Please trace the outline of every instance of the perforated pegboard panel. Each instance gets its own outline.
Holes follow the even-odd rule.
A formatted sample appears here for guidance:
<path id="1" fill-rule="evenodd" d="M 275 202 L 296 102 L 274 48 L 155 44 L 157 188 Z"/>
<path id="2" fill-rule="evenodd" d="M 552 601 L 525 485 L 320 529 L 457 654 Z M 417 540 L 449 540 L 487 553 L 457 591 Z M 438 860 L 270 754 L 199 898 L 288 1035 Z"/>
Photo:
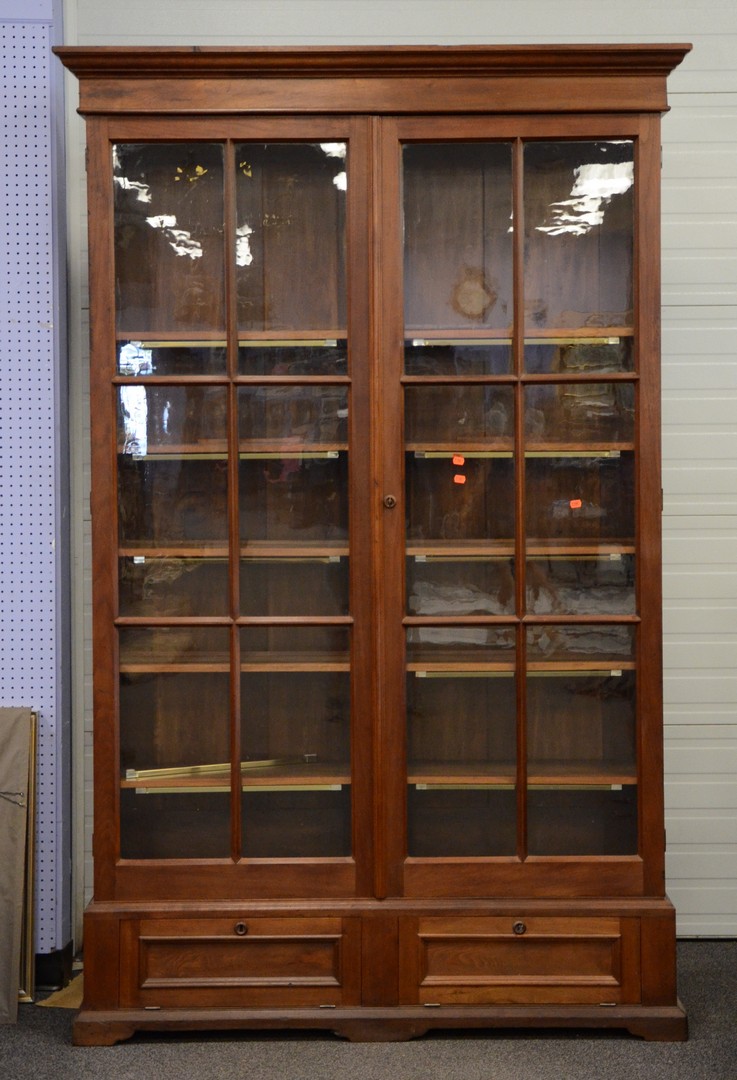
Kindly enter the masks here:
<path id="1" fill-rule="evenodd" d="M 36 951 L 46 953 L 64 947 L 71 938 L 69 844 L 68 725 L 63 674 L 66 648 L 64 586 L 66 577 L 65 510 L 64 394 L 57 323 L 55 328 L 56 249 L 54 242 L 54 169 L 52 131 L 51 23 L 40 19 L 37 3 L 25 9 L 35 20 L 0 21 L 0 133 L 4 161 L 0 176 L 0 389 L 0 705 L 27 705 L 39 713 L 37 788 Z"/>

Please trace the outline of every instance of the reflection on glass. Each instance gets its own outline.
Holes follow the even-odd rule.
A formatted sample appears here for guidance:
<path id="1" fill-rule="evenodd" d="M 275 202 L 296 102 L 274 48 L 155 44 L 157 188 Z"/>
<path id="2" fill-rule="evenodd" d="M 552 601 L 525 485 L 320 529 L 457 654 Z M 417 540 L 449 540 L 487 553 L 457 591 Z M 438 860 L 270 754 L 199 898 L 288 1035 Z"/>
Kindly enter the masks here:
<path id="1" fill-rule="evenodd" d="M 615 373 L 632 371 L 634 366 L 632 337 L 569 338 L 557 342 L 539 338 L 529 337 L 525 344 L 525 369 L 527 373 L 579 375 Z"/>
<path id="2" fill-rule="evenodd" d="M 341 627 L 252 627 L 241 632 L 241 729 L 243 801 L 243 854 L 252 857 L 328 857 L 350 854 L 350 686 L 348 629 Z"/>
<path id="3" fill-rule="evenodd" d="M 405 388 L 405 438 L 408 448 L 415 449 L 505 449 L 511 451 L 514 431 L 514 396 L 512 387 L 488 385 L 424 385 Z"/>
<path id="4" fill-rule="evenodd" d="M 345 143 L 244 143 L 236 147 L 236 273 L 238 297 L 238 324 L 241 331 L 300 330 L 321 330 L 331 338 L 337 329 L 345 327 L 345 207 L 347 180 L 347 148 Z"/>
<path id="5" fill-rule="evenodd" d="M 277 451 L 282 447 L 303 448 L 344 449 L 347 441 L 348 403 L 346 386 L 287 385 L 283 386 L 269 386 L 241 387 L 238 392 L 239 414 L 239 433 L 243 450 L 250 449 L 252 444 L 265 443 L 261 449 Z"/>
<path id="6" fill-rule="evenodd" d="M 535 446 L 542 449 L 560 444 L 581 444 L 595 446 L 605 444 L 632 444 L 634 439 L 634 385 L 627 383 L 573 382 L 568 383 L 536 385 L 525 388 L 525 434 L 528 448 Z"/>
<path id="7" fill-rule="evenodd" d="M 127 385 L 118 388 L 118 425 L 119 453 L 139 457 L 160 453 L 211 453 L 224 455 L 226 451 L 227 389 L 223 386 L 149 386 Z"/>
<path id="8" fill-rule="evenodd" d="M 631 327 L 633 318 L 633 221 L 634 153 L 632 141 L 529 143 L 524 148 L 525 312 L 527 328 Z"/>
<path id="9" fill-rule="evenodd" d="M 604 556 L 591 555 L 576 557 L 551 555 L 527 560 L 527 610 L 534 614 L 634 614 L 636 609 L 635 600 L 635 555 L 612 553 Z"/>
<path id="10" fill-rule="evenodd" d="M 343 615 L 349 612 L 349 561 L 347 555 L 332 553 L 328 547 L 321 554 L 307 553 L 301 556 L 254 557 L 242 558 L 240 565 L 240 592 L 241 614 L 250 616 L 265 615 L 280 616 Z"/>
<path id="11" fill-rule="evenodd" d="M 239 373 L 243 375 L 288 376 L 347 375 L 347 342 L 344 338 L 321 342 L 293 342 L 265 343 L 259 340 L 241 343 L 239 350 Z"/>
<path id="12" fill-rule="evenodd" d="M 138 341 L 121 341 L 118 346 L 118 359 L 117 370 L 119 374 L 131 376 L 162 375 L 223 375 L 226 369 L 226 351 L 224 345 L 196 345 L 174 341 L 168 342 L 160 342 L 149 340 L 144 342 Z"/>
<path id="13" fill-rule="evenodd" d="M 419 329 L 444 328 L 508 328 L 512 323 L 513 305 L 511 216 L 512 212 L 512 149 L 509 143 L 455 143 L 449 155 L 447 143 L 412 143 L 403 147 L 403 193 L 405 253 L 405 326 Z"/>
<path id="14" fill-rule="evenodd" d="M 127 385 L 118 388 L 118 511 L 120 544 L 133 549 L 159 545 L 204 546 L 226 542 L 227 532 L 226 393 L 224 387 Z M 179 551 L 160 551 L 160 555 L 183 554 Z"/>
<path id="15" fill-rule="evenodd" d="M 147 555 L 133 555 L 119 559 L 119 614 L 123 616 L 154 617 L 158 616 L 227 615 L 229 610 L 227 557 L 224 550 L 220 558 L 170 558 Z"/>
<path id="16" fill-rule="evenodd" d="M 404 363 L 405 373 L 409 375 L 455 375 L 459 376 L 480 375 L 502 375 L 511 372 L 512 354 L 509 339 L 495 339 L 482 344 L 469 342 L 462 344 L 416 339 L 405 341 Z"/>
<path id="17" fill-rule="evenodd" d="M 118 330 L 129 334 L 211 331 L 224 329 L 223 151 L 220 145 L 205 143 L 150 143 L 142 144 L 119 144 L 113 147 L 115 206 L 115 274 Z"/>
<path id="18" fill-rule="evenodd" d="M 434 455 L 421 452 L 408 452 L 406 460 L 407 539 L 413 555 L 416 547 L 441 550 L 451 540 L 454 553 L 486 553 L 496 542 L 505 541 L 511 554 L 514 531 L 514 470 L 511 458 L 482 457 L 474 454 L 455 455 L 451 452 Z M 455 462 L 456 457 L 463 457 L 463 464 Z"/>
<path id="19" fill-rule="evenodd" d="M 512 629 L 501 626 L 424 625 L 411 627 L 407 631 L 407 666 L 409 671 L 446 671 L 451 669 L 461 671 L 493 671 L 508 672 L 513 669 L 515 660 L 515 635 Z"/>
<path id="20" fill-rule="evenodd" d="M 529 628 L 527 651 L 530 666 L 538 670 L 551 670 L 575 663 L 583 669 L 632 667 L 634 663 L 635 636 L 633 627 L 629 625 L 573 624 L 564 625 L 552 624 Z"/>
<path id="21" fill-rule="evenodd" d="M 433 616 L 484 614 L 500 615 L 514 613 L 515 607 L 514 559 L 506 556 L 497 558 L 450 556 L 411 556 L 406 559 L 407 610 L 410 614 Z"/>
<path id="22" fill-rule="evenodd" d="M 634 535 L 634 456 L 632 452 L 606 451 L 592 456 L 556 456 L 542 452 L 539 457 L 529 453 L 526 462 L 526 521 L 528 548 L 540 540 L 556 541 L 556 551 L 568 544 L 606 542 L 631 543 Z"/>

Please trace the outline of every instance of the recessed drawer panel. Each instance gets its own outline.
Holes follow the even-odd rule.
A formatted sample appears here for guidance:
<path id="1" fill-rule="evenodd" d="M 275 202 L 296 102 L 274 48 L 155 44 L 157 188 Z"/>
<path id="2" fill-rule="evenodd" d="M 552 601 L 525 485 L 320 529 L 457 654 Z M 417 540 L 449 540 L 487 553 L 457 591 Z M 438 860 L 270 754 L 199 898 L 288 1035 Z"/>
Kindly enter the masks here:
<path id="1" fill-rule="evenodd" d="M 242 917 L 233 918 L 144 920 L 124 926 L 123 945 L 136 955 L 135 976 L 126 990 L 127 1005 L 186 1007 L 195 1003 L 205 1006 L 308 1006 L 358 1003 L 360 970 L 360 931 L 358 920 L 333 918 L 275 919 Z"/>
<path id="2" fill-rule="evenodd" d="M 639 921 L 635 919 L 601 918 L 498 917 L 431 917 L 407 920 L 406 938 L 402 950 L 404 1000 L 427 1004 L 528 1004 L 561 1003 L 614 1004 L 639 1001 Z"/>

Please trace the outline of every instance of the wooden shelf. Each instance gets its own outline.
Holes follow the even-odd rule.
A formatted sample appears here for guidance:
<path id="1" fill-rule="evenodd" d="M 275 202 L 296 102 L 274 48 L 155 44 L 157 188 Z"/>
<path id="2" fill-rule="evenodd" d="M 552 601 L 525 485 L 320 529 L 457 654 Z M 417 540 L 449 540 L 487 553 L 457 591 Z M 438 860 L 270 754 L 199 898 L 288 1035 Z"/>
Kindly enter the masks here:
<path id="1" fill-rule="evenodd" d="M 493 344 L 510 345 L 513 339 L 511 327 L 504 329 L 481 328 L 475 329 L 459 328 L 432 328 L 405 326 L 405 343 L 413 346 L 455 344 Z M 634 328 L 625 326 L 569 328 L 561 327 L 538 329 L 525 333 L 524 344 L 543 344 L 618 343 L 619 338 L 630 338 L 634 336 Z"/>
<path id="2" fill-rule="evenodd" d="M 504 540 L 467 539 L 461 540 L 408 540 L 405 553 L 410 557 L 442 558 L 447 557 L 459 558 L 468 557 L 507 558 L 515 556 L 514 540 Z M 525 550 L 527 558 L 554 557 L 605 557 L 613 555 L 633 554 L 636 550 L 633 542 L 624 540 L 578 541 L 555 538 L 546 539 L 528 538 Z"/>
<path id="3" fill-rule="evenodd" d="M 564 787 L 577 786 L 588 787 L 633 785 L 637 783 L 636 771 L 633 765 L 613 764 L 596 761 L 570 763 L 529 763 L 527 773 L 527 787 Z M 515 787 L 517 778 L 514 762 L 494 763 L 445 763 L 411 763 L 408 768 L 408 784 L 432 787 L 479 787 L 492 786 Z"/>
<path id="4" fill-rule="evenodd" d="M 239 345 L 259 344 L 265 347 L 274 346 L 298 347 L 303 344 L 308 347 L 321 346 L 346 338 L 346 330 L 332 328 L 302 329 L 291 329 L 259 330 L 239 331 Z M 223 331 L 217 329 L 197 331 L 165 330 L 136 330 L 116 332 L 116 341 L 137 341 L 152 347 L 225 347 L 227 343 Z"/>
<path id="5" fill-rule="evenodd" d="M 301 543 L 289 543 L 277 541 L 258 541 L 240 546 L 240 556 L 245 559 L 303 559 L 307 561 L 323 561 L 348 557 L 349 545 L 343 541 L 305 541 Z M 191 558 L 226 559 L 230 556 L 228 546 L 223 542 L 165 542 L 157 545 L 149 541 L 129 542 L 118 549 L 119 558 Z"/>
<path id="6" fill-rule="evenodd" d="M 249 767 L 242 770 L 241 783 L 243 790 L 268 790 L 335 789 L 352 783 L 349 764 L 327 762 L 312 763 L 255 767 Z M 142 794 L 218 793 L 230 791 L 230 769 L 208 772 L 202 775 L 172 775 L 125 777 L 120 780 L 120 788 L 134 790 Z"/>

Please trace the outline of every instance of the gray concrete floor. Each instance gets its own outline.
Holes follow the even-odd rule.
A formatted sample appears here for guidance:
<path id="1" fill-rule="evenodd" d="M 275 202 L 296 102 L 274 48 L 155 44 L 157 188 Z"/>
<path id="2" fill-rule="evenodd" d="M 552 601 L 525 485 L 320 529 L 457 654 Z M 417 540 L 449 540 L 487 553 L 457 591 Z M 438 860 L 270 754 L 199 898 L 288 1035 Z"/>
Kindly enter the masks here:
<path id="1" fill-rule="evenodd" d="M 251 1080 L 484 1080 L 692 1080 L 737 1080 L 737 940 L 721 941 L 683 941 L 679 943 L 679 995 L 689 1014 L 690 1037 L 687 1043 L 648 1043 L 624 1033 L 475 1031 L 455 1033 L 437 1032 L 409 1043 L 353 1044 L 325 1034 L 250 1032 L 241 1033 L 143 1034 L 110 1048 L 82 1048 L 71 1046 L 72 1011 L 21 1005 L 17 1025 L 0 1028 L 0 1080 L 94 1080 L 216 1080 L 246 1076 Z"/>

